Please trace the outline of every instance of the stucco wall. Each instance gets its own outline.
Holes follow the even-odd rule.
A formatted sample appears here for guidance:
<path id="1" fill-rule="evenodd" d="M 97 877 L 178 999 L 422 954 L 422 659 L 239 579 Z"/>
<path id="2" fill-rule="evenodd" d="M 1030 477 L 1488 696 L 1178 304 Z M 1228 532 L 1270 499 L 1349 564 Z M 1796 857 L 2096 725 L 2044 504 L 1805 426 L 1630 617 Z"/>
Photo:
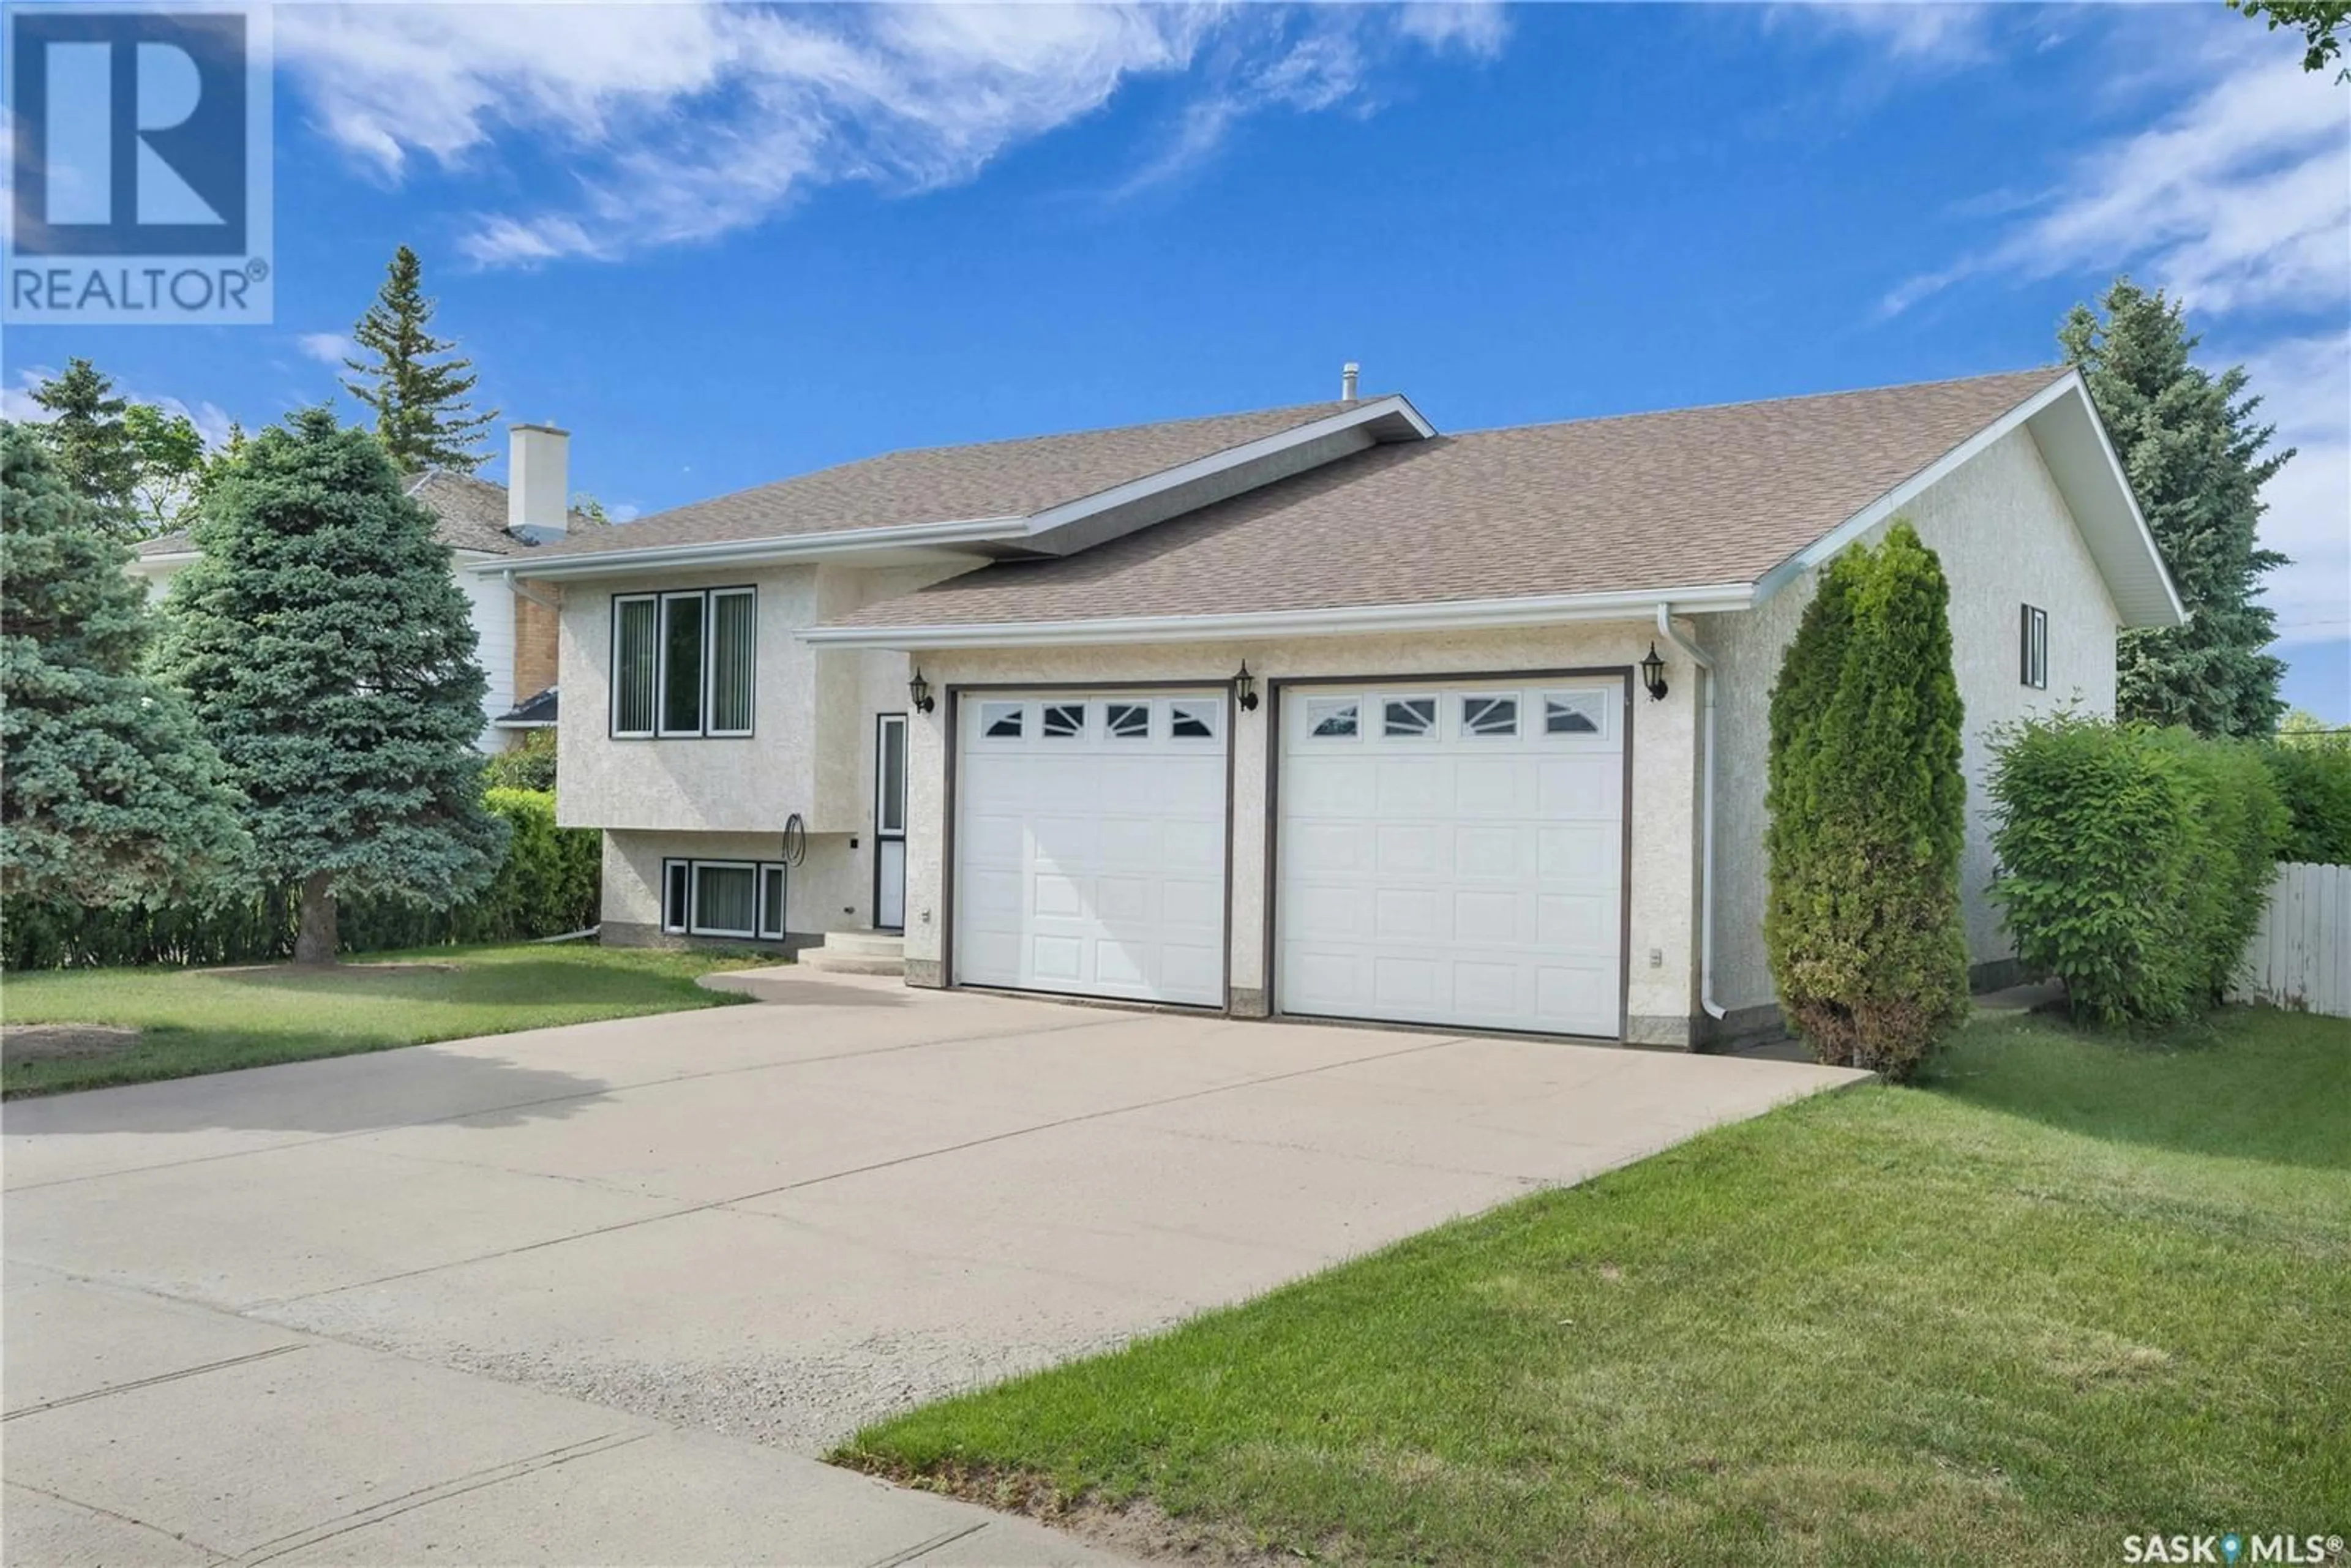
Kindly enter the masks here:
<path id="1" fill-rule="evenodd" d="M 1234 643 L 1177 647 L 1152 645 L 925 653 L 922 667 L 941 694 L 949 684 L 1080 683 L 1108 686 L 1129 681 L 1226 681 L 1244 657 L 1259 679 L 1319 675 L 1394 676 L 1630 666 L 1646 654 L 1655 628 L 1647 624 L 1594 623 L 1509 632 Z M 1687 1044 L 1694 1008 L 1692 813 L 1696 757 L 1687 684 L 1678 684 L 1661 704 L 1636 691 L 1633 706 L 1631 977 L 1628 1000 L 1635 1039 Z M 1247 1011 L 1265 997 L 1268 704 L 1238 716 L 1232 737 L 1234 841 L 1230 863 L 1230 981 L 1237 1007 Z M 946 807 L 945 776 L 948 703 L 912 723 L 906 952 L 912 974 L 939 977 L 945 910 L 942 869 Z"/>
<path id="2" fill-rule="evenodd" d="M 1997 725 L 2073 703 L 2087 712 L 2112 713 L 2115 696 L 2115 638 L 2118 618 L 2107 591 L 2029 432 L 2018 430 L 1925 492 L 1903 513 L 1938 557 L 1949 584 L 1955 671 L 1966 712 L 1963 764 L 1970 797 L 1961 884 L 1971 959 L 1980 966 L 2013 956 L 1995 907 L 1984 894 L 1994 870 L 1984 785 L 1989 758 L 1987 732 Z M 1699 618 L 1699 641 L 1719 662 L 1718 728 L 1721 754 L 1717 781 L 1716 997 L 1731 1011 L 1769 1005 L 1774 994 L 1761 934 L 1767 883 L 1763 853 L 1769 696 L 1783 652 L 1814 591 L 1817 574 L 1807 574 L 1754 612 Z M 2019 677 L 2019 619 L 2025 602 L 2049 614 L 2049 683 L 2046 691 L 2025 687 Z"/>

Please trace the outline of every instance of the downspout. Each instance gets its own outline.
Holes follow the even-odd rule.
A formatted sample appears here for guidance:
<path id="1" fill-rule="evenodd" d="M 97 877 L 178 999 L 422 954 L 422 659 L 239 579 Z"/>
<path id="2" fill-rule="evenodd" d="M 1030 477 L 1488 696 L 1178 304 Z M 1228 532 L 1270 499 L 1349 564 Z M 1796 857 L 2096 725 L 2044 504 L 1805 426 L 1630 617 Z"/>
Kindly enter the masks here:
<path id="1" fill-rule="evenodd" d="M 1715 810 L 1716 742 L 1716 685 L 1713 661 L 1704 651 L 1683 636 L 1673 624 L 1668 602 L 1659 601 L 1656 612 L 1658 634 L 1684 653 L 1703 674 L 1700 882 L 1700 996 L 1702 1009 L 1712 1019 L 1722 1020 L 1727 1012 L 1714 996 Z"/>
<path id="2" fill-rule="evenodd" d="M 510 566 L 501 569 L 498 574 L 505 584 L 514 594 L 542 607 L 559 613 L 562 608 L 559 599 L 549 597 L 547 593 L 518 576 L 516 569 Z"/>

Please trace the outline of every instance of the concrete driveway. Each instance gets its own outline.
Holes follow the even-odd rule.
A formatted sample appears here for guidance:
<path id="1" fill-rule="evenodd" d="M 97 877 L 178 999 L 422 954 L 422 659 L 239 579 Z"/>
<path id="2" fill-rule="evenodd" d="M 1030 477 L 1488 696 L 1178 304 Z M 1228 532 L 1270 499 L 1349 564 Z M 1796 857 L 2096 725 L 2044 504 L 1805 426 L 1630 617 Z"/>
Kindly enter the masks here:
<path id="1" fill-rule="evenodd" d="M 1537 1187 L 1583 1179 L 1711 1126 L 1860 1076 L 1783 1062 L 1113 1010 L 787 974 L 747 981 L 774 1004 L 567 1028 L 11 1104 L 5 1111 L 7 1555 L 11 1561 L 369 1560 L 1079 1562 L 1079 1550 L 1031 1527 L 885 1488 L 803 1460 L 869 1420 L 935 1396 L 1106 1346 Z"/>

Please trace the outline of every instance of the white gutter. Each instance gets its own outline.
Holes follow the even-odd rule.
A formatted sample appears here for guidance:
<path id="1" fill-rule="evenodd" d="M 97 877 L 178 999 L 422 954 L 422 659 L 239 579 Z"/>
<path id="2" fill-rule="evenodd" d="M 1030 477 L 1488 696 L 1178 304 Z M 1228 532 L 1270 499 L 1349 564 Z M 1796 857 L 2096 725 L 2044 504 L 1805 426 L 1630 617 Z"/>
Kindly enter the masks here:
<path id="1" fill-rule="evenodd" d="M 910 650 L 935 647 L 985 648 L 1196 641 L 1204 638 L 1457 631 L 1552 624 L 1573 621 L 1637 619 L 1661 600 L 1657 591 L 1644 591 L 1489 600 L 1221 613 L 951 624 L 818 626 L 799 629 L 796 634 L 813 645 Z M 1746 582 L 1668 590 L 1669 600 L 1687 610 L 1718 612 L 1748 609 L 1754 590 Z"/>
<path id="2" fill-rule="evenodd" d="M 1657 632 L 1687 656 L 1703 674 L 1702 743 L 1704 757 L 1701 777 L 1702 821 L 1700 859 L 1700 997 L 1702 1009 L 1711 1019 L 1721 1020 L 1727 1011 L 1714 998 L 1714 966 L 1716 716 L 1716 684 L 1713 661 L 1704 651 L 1682 636 L 1672 623 L 1670 602 L 1660 599 L 1655 605 Z"/>
<path id="3" fill-rule="evenodd" d="M 889 549 L 908 549 L 988 541 L 1018 541 L 1026 538 L 1026 518 L 1012 517 L 840 530 L 799 536 L 701 542 L 551 556 L 496 557 L 467 570 L 512 578 L 518 575 L 545 580 L 630 574 L 752 561 L 810 559 Z"/>

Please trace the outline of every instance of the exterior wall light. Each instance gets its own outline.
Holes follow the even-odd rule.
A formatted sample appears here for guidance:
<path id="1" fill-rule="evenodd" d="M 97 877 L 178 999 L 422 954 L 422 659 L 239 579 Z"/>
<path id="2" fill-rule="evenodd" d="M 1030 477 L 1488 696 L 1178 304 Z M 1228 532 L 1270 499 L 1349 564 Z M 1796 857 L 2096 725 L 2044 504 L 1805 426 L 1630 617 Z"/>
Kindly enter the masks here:
<path id="1" fill-rule="evenodd" d="M 1253 711 L 1259 706 L 1259 697 L 1256 691 L 1256 679 L 1250 673 L 1244 659 L 1233 681 L 1238 705 L 1244 711 Z"/>
<path id="2" fill-rule="evenodd" d="M 1664 677 L 1665 663 L 1659 654 L 1653 641 L 1650 650 L 1638 665 L 1645 687 L 1653 700 L 1661 700 L 1667 696 L 1669 687 Z"/>
<path id="3" fill-rule="evenodd" d="M 935 705 L 929 684 L 917 666 L 909 681 L 908 685 L 909 699 L 914 709 L 926 714 L 932 712 Z"/>

